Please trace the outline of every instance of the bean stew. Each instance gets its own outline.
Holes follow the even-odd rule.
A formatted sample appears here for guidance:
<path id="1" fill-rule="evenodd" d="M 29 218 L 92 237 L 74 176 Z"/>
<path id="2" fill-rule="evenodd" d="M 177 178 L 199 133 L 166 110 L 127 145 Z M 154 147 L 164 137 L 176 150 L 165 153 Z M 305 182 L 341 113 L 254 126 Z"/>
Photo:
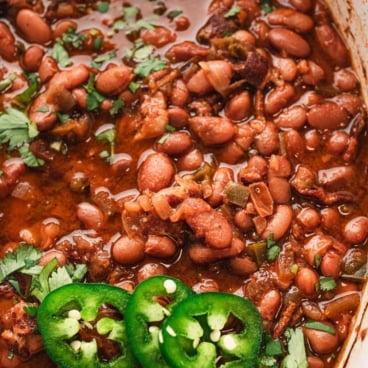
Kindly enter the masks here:
<path id="1" fill-rule="evenodd" d="M 35 267 L 45 267 L 55 258 L 59 266 L 86 265 L 85 283 L 108 283 L 132 292 L 140 282 L 158 274 L 177 278 L 196 293 L 219 291 L 240 296 L 250 301 L 260 313 L 264 335 L 258 367 L 291 367 L 332 368 L 351 329 L 367 273 L 368 205 L 368 141 L 366 135 L 366 107 L 360 95 L 360 85 L 352 67 L 349 53 L 323 0 L 137 0 L 133 1 L 47 0 L 1 0 L 0 9 L 0 368 L 57 367 L 45 352 L 35 316 L 28 307 L 38 308 L 39 301 L 29 292 L 34 285 L 30 274 L 19 273 L 19 258 L 8 256 L 25 244 L 43 252 Z M 301 332 L 306 357 L 295 358 L 295 337 Z M 292 358 L 297 365 L 288 365 Z"/>

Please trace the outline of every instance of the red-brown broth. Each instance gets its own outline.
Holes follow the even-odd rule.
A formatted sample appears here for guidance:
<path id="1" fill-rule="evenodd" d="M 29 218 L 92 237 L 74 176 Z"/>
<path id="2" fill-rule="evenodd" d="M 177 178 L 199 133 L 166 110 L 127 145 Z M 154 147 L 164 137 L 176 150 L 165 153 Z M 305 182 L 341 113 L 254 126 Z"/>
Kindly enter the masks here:
<path id="1" fill-rule="evenodd" d="M 300 326 L 307 318 L 301 304 L 307 300 L 323 304 L 343 293 L 360 291 L 362 283 L 341 278 L 342 268 L 336 277 L 337 287 L 333 291 L 304 293 L 306 281 L 299 282 L 294 274 L 287 268 L 297 264 L 300 269 L 307 268 L 319 277 L 322 270 L 307 263 L 303 248 L 314 235 L 321 234 L 333 239 L 330 251 L 338 254 L 342 263 L 349 250 L 357 248 L 366 253 L 367 225 L 360 231 L 366 234 L 359 243 L 349 243 L 342 230 L 349 221 L 359 216 L 366 216 L 368 204 L 367 185 L 367 142 L 364 123 L 365 119 L 363 102 L 352 115 L 344 128 L 338 130 L 346 132 L 347 139 L 356 142 L 335 153 L 326 143 L 334 129 L 314 129 L 307 123 L 291 132 L 286 128 L 278 129 L 279 147 L 263 154 L 268 166 L 272 155 L 286 157 L 291 166 L 291 174 L 282 177 L 290 184 L 300 167 L 307 167 L 314 175 L 326 169 L 327 185 L 318 187 L 329 194 L 337 192 L 340 199 L 327 203 L 313 191 L 300 195 L 294 187 L 286 203 L 278 203 L 293 209 L 293 218 L 286 233 L 276 242 L 284 249 L 276 261 L 265 261 L 249 274 L 240 275 L 232 261 L 245 257 L 255 266 L 248 246 L 262 239 L 253 226 L 244 230 L 234 224 L 234 215 L 240 208 L 221 199 L 214 207 L 227 219 L 236 235 L 245 245 L 241 253 L 229 259 L 222 257 L 204 264 L 194 263 L 188 250 L 196 243 L 203 243 L 203 239 L 196 238 L 192 229 L 182 220 L 179 226 L 170 224 L 166 227 L 154 215 L 145 220 L 142 213 L 132 220 L 145 240 L 149 235 L 166 234 L 176 242 L 177 251 L 168 257 L 158 257 L 147 255 L 130 265 L 122 264 L 111 258 L 110 253 L 114 243 L 125 231 L 122 222 L 122 213 L 127 202 L 136 203 L 136 199 L 141 193 L 137 187 L 137 178 L 141 164 L 157 147 L 162 134 L 151 139 L 135 140 L 139 107 L 144 95 L 149 95 L 155 87 L 154 77 L 151 82 L 129 100 L 119 114 L 112 116 L 107 112 L 91 113 L 87 133 L 81 136 L 73 134 L 61 136 L 47 129 L 30 145 L 35 154 L 45 159 L 45 164 L 37 168 L 29 168 L 5 189 L 0 201 L 0 252 L 2 256 L 22 242 L 32 243 L 47 252 L 55 248 L 64 252 L 70 262 L 86 262 L 89 268 L 88 281 L 103 281 L 132 288 L 137 284 L 144 265 L 154 265 L 167 274 L 177 277 L 196 290 L 217 290 L 246 296 L 261 309 L 271 310 L 271 317 L 264 319 L 264 327 L 273 336 L 280 318 L 290 302 L 296 305 L 288 327 Z M 337 69 L 345 69 L 352 73 L 349 65 L 344 66 L 334 65 L 315 39 L 315 32 L 303 34 L 312 48 L 310 55 L 304 59 L 312 60 L 323 68 L 326 77 L 314 85 L 305 85 L 299 76 L 289 82 L 295 86 L 293 98 L 274 113 L 262 114 L 270 121 L 291 105 L 306 105 L 306 91 L 316 91 L 319 103 L 342 93 L 332 82 Z M 165 14 L 171 10 L 182 9 L 183 15 L 189 19 L 190 27 L 182 31 L 175 31 L 175 22 L 158 15 L 153 24 L 161 24 L 176 33 L 176 45 L 185 40 L 197 42 L 197 31 L 211 18 L 207 7 L 219 4 L 230 10 L 233 1 L 188 1 L 169 0 Z M 235 182 L 246 166 L 249 159 L 258 152 L 255 140 L 236 160 L 224 148 L 227 142 L 217 145 L 205 144 L 186 123 L 181 129 L 191 135 L 194 147 L 202 151 L 205 161 L 212 166 L 212 174 L 219 166 L 233 170 Z M 121 13 L 122 1 L 111 1 L 108 14 L 101 14 L 94 10 L 94 2 L 82 1 L 91 10 L 89 14 L 72 18 L 79 30 L 94 27 L 106 35 L 111 34 L 111 24 Z M 115 153 L 129 155 L 130 161 L 127 168 L 118 169 L 101 158 L 98 154 L 109 149 L 108 145 L 98 141 L 93 134 L 105 124 L 115 124 L 116 131 Z M 15 24 L 15 17 L 20 8 L 28 7 L 27 2 L 8 1 L 0 3 L 2 13 L 0 21 L 9 26 L 13 33 L 21 53 L 31 45 L 22 38 Z M 110 62 L 120 65 L 132 43 L 119 31 L 105 41 L 102 53 L 116 49 L 116 57 L 103 64 L 102 71 Z M 226 99 L 212 89 L 209 93 L 199 97 L 193 94 L 182 108 L 192 117 L 199 112 L 190 108 L 189 101 L 209 99 L 212 115 L 224 116 Z M 102 228 L 94 229 L 78 216 L 78 204 L 85 202 L 95 204 L 107 219 Z M 252 97 L 252 111 L 239 125 L 249 125 L 255 130 L 262 124 L 256 121 L 265 107 L 261 104 L 255 105 L 257 87 L 244 84 L 235 91 L 248 90 Z M 355 311 L 349 310 L 329 320 L 340 333 L 341 341 L 334 354 L 338 354 Z M 47 19 L 54 30 L 59 20 L 55 17 L 56 1 L 34 1 L 33 8 Z M 325 216 L 308 230 L 297 216 L 305 208 L 312 208 L 319 216 L 326 211 L 334 211 L 332 217 Z M 197 69 L 198 56 L 185 62 L 173 65 L 186 83 Z M 38 366 L 54 367 L 45 354 L 41 352 L 15 366 L 30 368 Z M 3 79 L 11 72 L 22 72 L 18 56 L 10 62 L 0 58 L 0 75 Z M 70 51 L 74 65 L 89 64 L 97 54 L 82 50 Z M 244 24 L 257 36 L 257 25 L 251 20 L 253 7 L 258 8 L 257 1 L 239 0 L 237 4 L 249 10 L 249 18 Z M 140 8 L 143 20 L 149 17 L 160 2 L 139 0 L 130 3 Z M 313 2 L 314 6 L 307 12 L 317 23 L 330 16 L 322 4 Z M 350 177 L 335 181 L 328 176 L 331 169 L 346 166 L 352 168 Z M 316 355 L 323 367 L 333 367 L 334 361 L 330 354 L 318 354 L 308 345 L 308 356 Z M 293 142 L 303 140 L 308 133 L 318 136 L 319 144 L 314 147 L 296 147 Z M 255 36 L 257 48 L 265 48 L 269 54 L 284 56 L 271 46 L 268 39 Z M 15 88 L 0 95 L 0 105 L 4 110 L 20 91 Z M 57 221 L 58 229 L 51 239 L 44 235 L 45 221 Z M 15 152 L 7 153 L 7 145 L 0 147 L 0 169 Z M 0 316 L 11 308 L 5 293 L 0 293 Z M 265 301 L 271 292 L 280 294 L 280 302 L 272 309 Z M 67 146 L 67 154 L 62 154 L 49 147 L 56 139 Z M 274 7 L 297 7 L 297 1 L 272 1 Z M 213 177 L 201 182 L 203 192 L 200 197 L 209 200 L 202 194 L 214 185 Z M 276 85 L 270 81 L 258 87 L 258 91 L 265 94 Z M 177 169 L 176 175 L 196 174 L 200 168 L 192 169 Z M 170 106 L 170 88 L 165 85 L 159 88 Z M 88 247 L 77 249 L 76 233 L 88 243 Z M 155 51 L 162 57 L 173 46 L 172 42 Z M 359 97 L 359 83 L 346 93 Z M 6 354 L 6 343 L 1 337 L 0 354 Z M 177 165 L 180 159 L 174 155 L 169 159 Z M 266 16 L 259 14 L 259 21 L 266 23 Z M 262 173 L 260 181 L 267 181 L 267 174 Z M 107 263 L 100 262 L 99 257 L 108 259 Z M 82 185 L 78 180 L 77 175 L 82 175 Z M 249 209 L 251 218 L 257 217 Z M 40 45 L 46 50 L 51 45 Z M 345 155 L 351 149 L 351 158 Z M 171 180 L 170 187 L 177 185 Z M 267 26 L 278 29 L 278 25 Z M 0 321 L 1 332 L 4 324 Z"/>

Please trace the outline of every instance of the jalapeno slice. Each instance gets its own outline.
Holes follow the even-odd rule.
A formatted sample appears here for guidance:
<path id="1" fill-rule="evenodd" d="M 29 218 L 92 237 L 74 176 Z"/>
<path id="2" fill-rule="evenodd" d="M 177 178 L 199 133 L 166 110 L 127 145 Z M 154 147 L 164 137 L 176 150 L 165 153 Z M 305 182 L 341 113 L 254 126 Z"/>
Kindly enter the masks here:
<path id="1" fill-rule="evenodd" d="M 139 362 L 146 368 L 163 368 L 170 367 L 164 359 L 161 354 L 158 341 L 159 330 L 162 323 L 175 309 L 178 304 L 193 294 L 193 291 L 177 279 L 166 276 L 153 276 L 140 283 L 136 288 L 128 304 L 126 312 L 126 326 L 129 344 Z"/>
<path id="2" fill-rule="evenodd" d="M 130 297 L 127 291 L 110 285 L 102 284 L 91 284 L 73 283 L 61 287 L 48 294 L 39 307 L 37 318 L 38 327 L 42 337 L 45 349 L 53 361 L 61 368 L 112 368 L 116 367 L 123 368 L 131 368 L 136 366 L 135 358 L 127 344 L 124 317 L 126 306 Z"/>
<path id="3" fill-rule="evenodd" d="M 248 301 L 236 295 L 212 292 L 195 295 L 183 301 L 163 323 L 159 338 L 159 345 L 163 355 L 171 367 L 178 368 L 213 368 L 217 367 L 226 368 L 252 368 L 256 366 L 262 338 L 262 324 L 260 315 L 255 306 Z"/>

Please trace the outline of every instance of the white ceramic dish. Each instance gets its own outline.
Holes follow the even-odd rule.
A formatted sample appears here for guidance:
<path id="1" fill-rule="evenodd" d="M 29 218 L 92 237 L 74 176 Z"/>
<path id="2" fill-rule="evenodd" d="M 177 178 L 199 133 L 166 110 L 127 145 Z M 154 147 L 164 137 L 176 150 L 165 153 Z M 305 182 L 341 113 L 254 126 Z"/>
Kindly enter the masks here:
<path id="1" fill-rule="evenodd" d="M 360 81 L 362 95 L 365 101 L 368 111 L 368 0 L 325 0 L 329 7 L 343 37 L 348 45 L 351 53 L 353 65 Z M 361 304 L 356 316 L 349 336 L 341 352 L 336 368 L 363 368 L 368 367 L 368 287 L 367 283 L 362 293 Z"/>

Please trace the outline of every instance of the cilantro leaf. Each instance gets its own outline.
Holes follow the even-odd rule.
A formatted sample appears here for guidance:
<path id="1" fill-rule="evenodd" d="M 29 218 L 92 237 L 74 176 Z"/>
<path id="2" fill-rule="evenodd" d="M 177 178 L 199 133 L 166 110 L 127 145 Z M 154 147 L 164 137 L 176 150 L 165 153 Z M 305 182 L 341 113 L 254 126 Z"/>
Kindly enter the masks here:
<path id="1" fill-rule="evenodd" d="M 87 93 L 87 110 L 89 111 L 93 111 L 98 109 L 100 105 L 100 103 L 104 101 L 105 97 L 98 92 L 95 88 L 93 75 L 91 75 L 87 83 L 88 84 L 83 85 L 83 86 Z"/>
<path id="2" fill-rule="evenodd" d="M 153 58 L 148 58 L 137 65 L 134 70 L 135 74 L 142 77 L 146 77 L 152 73 L 152 72 L 157 71 L 164 69 L 167 65 L 166 62 L 159 59 Z"/>
<path id="3" fill-rule="evenodd" d="M 320 290 L 325 291 L 330 291 L 334 289 L 337 285 L 336 282 L 333 277 L 324 277 L 319 280 L 319 284 Z"/>
<path id="4" fill-rule="evenodd" d="M 41 252 L 36 248 L 32 246 L 26 244 L 22 244 L 16 248 L 13 252 L 8 252 L 3 259 L 0 260 L 0 283 L 7 277 L 16 271 L 20 271 L 24 268 L 29 268 L 37 264 L 41 256 Z"/>
<path id="5" fill-rule="evenodd" d="M 271 4 L 270 6 L 269 0 L 261 0 L 260 7 L 261 5 L 261 8 L 265 15 L 266 15 L 273 11 L 274 9 L 274 8 Z"/>
<path id="6" fill-rule="evenodd" d="M 12 102 L 12 106 L 14 106 L 20 109 L 25 109 L 26 107 L 31 101 L 36 94 L 39 88 L 39 83 L 37 75 L 35 73 L 31 73 L 27 75 L 28 82 L 28 86 L 24 91 L 17 95 L 15 97 Z"/>
<path id="7" fill-rule="evenodd" d="M 334 335 L 336 334 L 336 331 L 331 327 L 321 322 L 317 321 L 307 321 L 304 325 L 304 327 L 312 329 L 317 330 L 323 331 L 331 334 Z"/>
<path id="8" fill-rule="evenodd" d="M 266 240 L 266 249 L 267 247 L 266 255 L 267 259 L 271 261 L 275 260 L 281 251 L 281 248 L 277 244 L 274 239 L 273 236 L 273 234 L 272 231 Z"/>
<path id="9" fill-rule="evenodd" d="M 294 330 L 292 329 L 286 329 L 285 334 L 288 340 L 288 355 L 282 360 L 281 368 L 308 368 L 308 365 L 305 348 L 304 339 L 302 328 L 299 327 Z"/>
<path id="10" fill-rule="evenodd" d="M 98 12 L 103 13 L 107 13 L 109 9 L 109 2 L 105 1 L 102 1 L 98 3 L 97 8 Z"/>
<path id="11" fill-rule="evenodd" d="M 1 92 L 7 89 L 12 83 L 15 80 L 17 76 L 15 73 L 11 73 L 11 74 L 6 77 L 6 78 L 1 81 L 0 82 L 0 92 Z"/>
<path id="12" fill-rule="evenodd" d="M 124 100 L 123 100 L 119 98 L 115 100 L 114 100 L 112 104 L 112 106 L 109 111 L 111 115 L 115 115 L 123 108 L 125 104 Z"/>
<path id="13" fill-rule="evenodd" d="M 28 145 L 25 145 L 21 147 L 20 146 L 19 151 L 20 155 L 24 163 L 29 167 L 38 167 L 43 165 L 44 164 L 44 160 L 37 158 L 30 150 Z"/>
<path id="14" fill-rule="evenodd" d="M 224 18 L 230 18 L 236 15 L 240 12 L 241 8 L 238 6 L 235 5 L 233 6 L 224 14 Z"/>
<path id="15" fill-rule="evenodd" d="M 75 28 L 71 27 L 69 27 L 67 31 L 62 36 L 61 40 L 63 44 L 71 45 L 71 46 L 76 49 L 80 49 L 83 45 L 84 40 L 85 42 L 86 36 L 81 34 L 77 32 Z"/>
<path id="16" fill-rule="evenodd" d="M 167 14 L 167 16 L 168 18 L 173 19 L 177 17 L 183 13 L 183 11 L 181 10 L 173 10 L 171 11 Z"/>
<path id="17" fill-rule="evenodd" d="M 92 60 L 91 65 L 94 68 L 99 69 L 104 62 L 107 61 L 108 61 L 116 57 L 116 51 L 114 50 L 107 53 L 103 54 L 102 54 L 98 56 Z"/>
<path id="18" fill-rule="evenodd" d="M 73 64 L 72 59 L 70 58 L 68 53 L 64 47 L 58 42 L 56 42 L 53 47 L 51 51 L 51 56 L 57 61 L 59 65 L 63 67 L 67 67 Z"/>

